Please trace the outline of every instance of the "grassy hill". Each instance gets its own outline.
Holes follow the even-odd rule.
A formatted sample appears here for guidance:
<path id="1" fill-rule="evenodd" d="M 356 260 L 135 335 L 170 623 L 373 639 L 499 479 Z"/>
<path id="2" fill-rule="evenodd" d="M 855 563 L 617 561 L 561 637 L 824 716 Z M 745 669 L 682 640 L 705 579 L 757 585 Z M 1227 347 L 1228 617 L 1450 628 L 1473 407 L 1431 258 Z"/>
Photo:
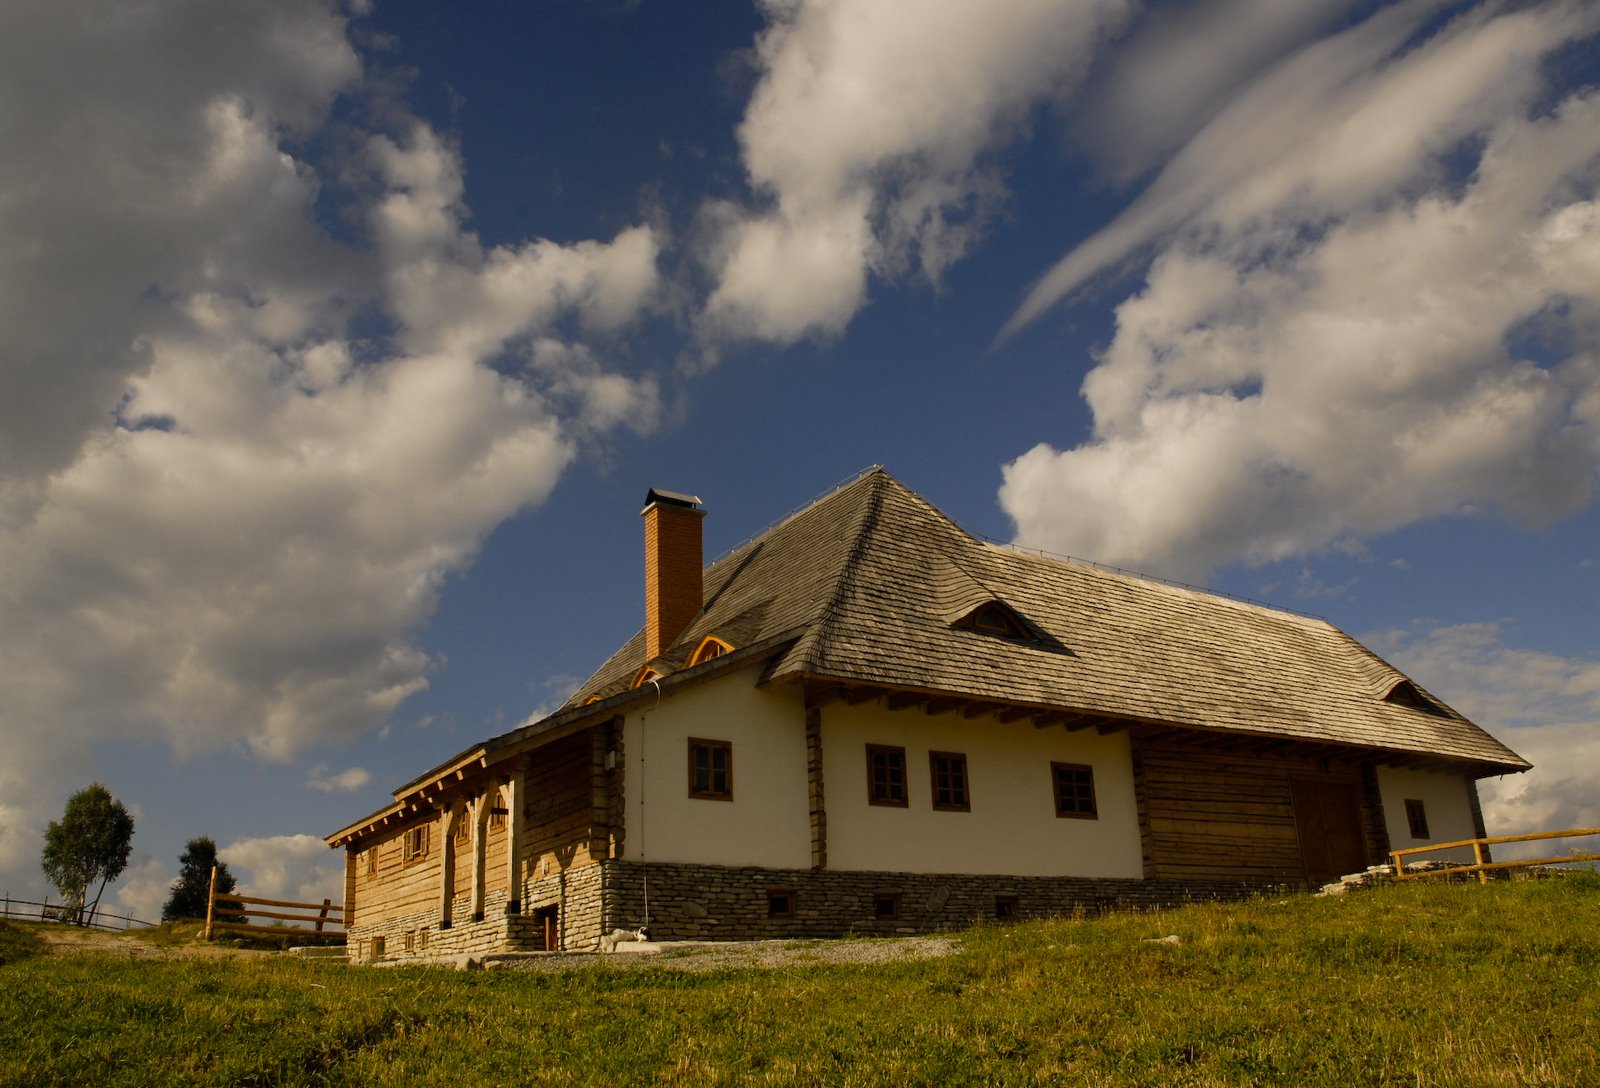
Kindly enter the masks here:
<path id="1" fill-rule="evenodd" d="M 1164 1085 L 1600 1085 L 1600 877 L 1582 872 L 1557 880 L 1383 888 L 1341 898 L 1282 897 L 1140 915 L 982 927 L 961 935 L 961 951 L 943 958 L 872 966 L 825 966 L 690 973 L 662 965 L 625 971 L 603 963 L 564 973 L 354 969 L 281 957 L 149 959 L 46 951 L 20 927 L 0 928 L 0 1085 L 301 1084 L 451 1085 L 525 1084 Z"/>

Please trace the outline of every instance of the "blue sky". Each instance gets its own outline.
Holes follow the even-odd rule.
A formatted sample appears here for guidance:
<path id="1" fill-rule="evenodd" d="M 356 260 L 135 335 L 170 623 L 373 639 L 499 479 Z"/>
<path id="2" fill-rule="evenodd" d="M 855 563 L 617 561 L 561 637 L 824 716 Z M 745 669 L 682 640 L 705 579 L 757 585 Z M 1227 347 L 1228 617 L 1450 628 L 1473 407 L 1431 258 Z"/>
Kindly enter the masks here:
<path id="1" fill-rule="evenodd" d="M 319 837 L 384 804 L 391 788 L 463 748 L 556 704 L 642 621 L 640 504 L 651 485 L 702 496 L 709 558 L 863 468 L 880 463 L 974 533 L 1187 581 L 1330 618 L 1528 756 L 1537 770 L 1483 787 L 1492 831 L 1600 825 L 1600 514 L 1594 502 L 1600 435 L 1600 9 L 1588 3 L 940 0 L 432 4 L 165 0 L 135 8 L 60 3 L 0 14 L 0 610 L 0 880 L 15 896 L 43 890 L 38 837 L 72 790 L 98 778 L 137 813 L 134 863 L 112 895 L 140 915 L 157 911 L 186 838 L 207 833 L 260 894 L 337 894 L 336 859 Z"/>

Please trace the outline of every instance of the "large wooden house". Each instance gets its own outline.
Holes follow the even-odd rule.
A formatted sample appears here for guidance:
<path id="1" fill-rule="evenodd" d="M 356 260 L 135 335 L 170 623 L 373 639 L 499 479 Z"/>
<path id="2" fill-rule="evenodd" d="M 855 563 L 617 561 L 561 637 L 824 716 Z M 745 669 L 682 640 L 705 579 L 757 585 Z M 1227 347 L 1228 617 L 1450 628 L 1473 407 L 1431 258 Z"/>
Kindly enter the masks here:
<path id="1" fill-rule="evenodd" d="M 591 949 L 602 932 L 647 923 L 654 939 L 730 939 L 905 932 L 1120 904 L 1153 904 L 1322 881 L 1384 860 L 1388 849 L 1484 835 L 1475 780 L 1528 768 L 1528 763 L 1328 622 L 975 539 L 885 472 L 875 468 L 703 569 L 699 500 L 652 490 L 645 508 L 647 623 L 557 712 L 475 746 L 397 789 L 393 804 L 327 837 L 345 851 L 351 956 L 368 959 L 504 950 Z"/>

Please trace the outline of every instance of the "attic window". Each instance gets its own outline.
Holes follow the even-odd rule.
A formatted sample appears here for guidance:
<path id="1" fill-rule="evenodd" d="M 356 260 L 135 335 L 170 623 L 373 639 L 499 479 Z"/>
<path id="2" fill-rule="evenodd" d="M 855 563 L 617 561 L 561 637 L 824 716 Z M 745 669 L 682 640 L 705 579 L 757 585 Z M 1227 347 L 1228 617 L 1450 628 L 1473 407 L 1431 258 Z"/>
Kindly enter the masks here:
<path id="1" fill-rule="evenodd" d="M 640 669 L 635 675 L 630 685 L 631 689 L 637 689 L 652 681 L 659 679 L 663 674 L 654 668 L 647 666 Z"/>
<path id="2" fill-rule="evenodd" d="M 1446 712 L 1436 703 L 1423 694 L 1411 681 L 1403 679 L 1394 684 L 1384 698 L 1385 702 L 1417 710 L 1439 717 L 1447 717 Z"/>
<path id="3" fill-rule="evenodd" d="M 976 608 L 957 621 L 954 626 L 997 636 L 1030 642 L 1037 642 L 1037 637 L 1031 628 L 1013 609 L 999 601 L 991 601 Z"/>
<path id="4" fill-rule="evenodd" d="M 689 666 L 695 666 L 714 659 L 732 651 L 733 647 L 728 643 L 714 636 L 706 636 L 700 643 L 693 653 L 689 661 Z"/>

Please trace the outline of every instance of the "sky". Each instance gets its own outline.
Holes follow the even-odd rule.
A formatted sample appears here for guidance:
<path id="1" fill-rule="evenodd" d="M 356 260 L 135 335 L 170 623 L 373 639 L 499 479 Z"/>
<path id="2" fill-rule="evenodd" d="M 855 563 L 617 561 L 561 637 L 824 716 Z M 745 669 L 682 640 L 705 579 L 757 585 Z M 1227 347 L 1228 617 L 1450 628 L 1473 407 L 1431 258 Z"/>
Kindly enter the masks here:
<path id="1" fill-rule="evenodd" d="M 341 895 L 340 860 L 321 837 L 386 804 L 394 787 L 458 751 L 552 709 L 643 622 L 640 506 L 650 486 L 700 495 L 710 559 L 870 465 L 880 464 L 974 534 L 1204 586 L 1329 618 L 1537 764 L 1481 786 L 1490 834 L 1600 824 L 1600 41 L 1600 6 L 1591 2 L 986 0 L 492 0 L 447 6 L 398 0 L 152 0 L 138 5 L 65 1 L 0 7 L 0 886 L 37 898 L 42 829 L 76 789 L 100 780 L 135 814 L 134 856 L 106 902 L 143 919 L 158 914 L 187 838 L 210 835 L 247 890 L 275 897 Z"/>

